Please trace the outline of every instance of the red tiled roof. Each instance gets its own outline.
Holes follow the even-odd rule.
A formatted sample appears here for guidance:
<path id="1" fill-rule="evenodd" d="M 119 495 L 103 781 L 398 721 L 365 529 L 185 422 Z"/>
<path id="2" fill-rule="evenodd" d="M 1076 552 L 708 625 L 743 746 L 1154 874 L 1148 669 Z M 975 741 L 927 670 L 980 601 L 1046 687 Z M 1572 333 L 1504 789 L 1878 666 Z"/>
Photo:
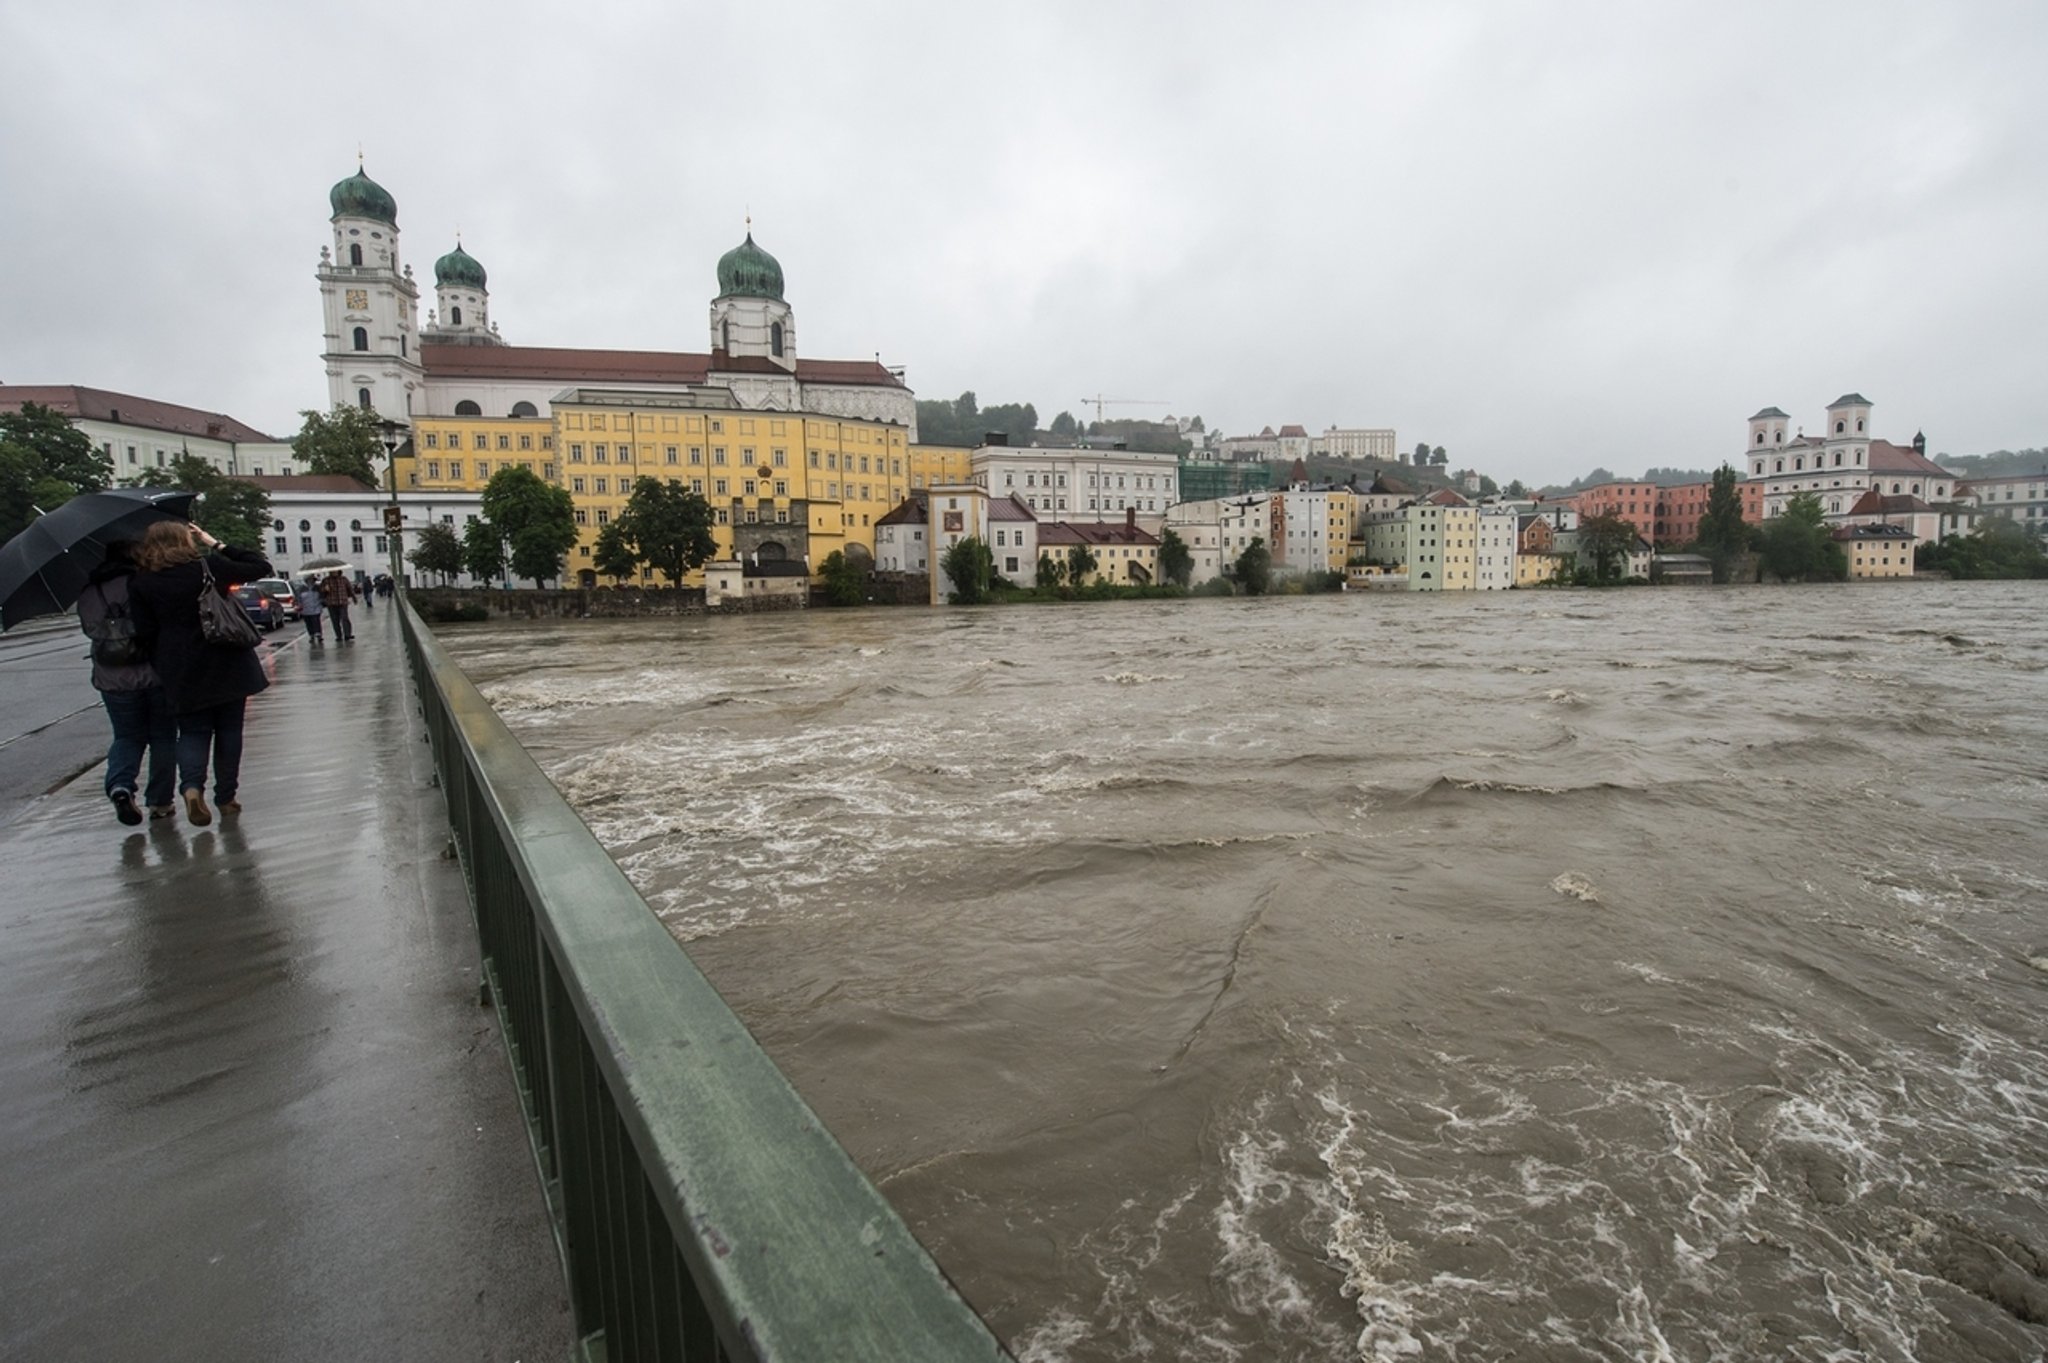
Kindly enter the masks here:
<path id="1" fill-rule="evenodd" d="M 1471 505 L 1466 498 L 1449 488 L 1441 488 L 1429 494 L 1421 500 L 1429 503 L 1449 507 L 1461 507 Z"/>
<path id="2" fill-rule="evenodd" d="M 1038 541 L 1041 546 L 1085 544 L 1094 545 L 1158 545 L 1158 538 L 1141 529 L 1118 522 L 1091 523 L 1051 522 L 1039 525 Z"/>
<path id="3" fill-rule="evenodd" d="M 927 501 L 922 493 L 914 493 L 893 509 L 876 520 L 874 525 L 923 524 L 928 520 Z"/>
<path id="4" fill-rule="evenodd" d="M 1890 495 L 1882 494 L 1876 487 L 1865 491 L 1852 505 L 1847 514 L 1852 515 L 1892 515 L 1931 512 L 1934 508 L 1920 497 L 1908 494 Z"/>
<path id="5" fill-rule="evenodd" d="M 1013 493 L 1001 499 L 991 499 L 988 510 L 989 521 L 1018 522 L 1034 522 L 1038 519 L 1028 506 Z"/>
<path id="6" fill-rule="evenodd" d="M 1858 539 L 1913 539 L 1913 532 L 1904 527 L 1889 525 L 1846 525 L 1835 528 L 1831 533 L 1833 538 L 1839 541 Z"/>
<path id="7" fill-rule="evenodd" d="M 1894 473 L 1950 479 L 1954 476 L 1912 448 L 1896 446 L 1886 441 L 1873 439 L 1869 446 L 1869 466 L 1873 472 Z"/>
<path id="8" fill-rule="evenodd" d="M 111 422 L 174 434 L 222 440 L 238 443 L 271 442 L 277 439 L 226 415 L 131 395 L 75 385 L 0 385 L 0 410 L 15 411 L 28 401 L 46 406 L 67 417 Z"/>
<path id="9" fill-rule="evenodd" d="M 700 384 L 718 372 L 783 374 L 787 372 L 767 357 L 695 353 L 500 346 L 485 347 L 422 345 L 420 360 L 431 378 L 515 379 L 567 383 Z M 810 383 L 905 387 L 900 377 L 874 361 L 809 360 L 798 358 L 795 378 Z"/>
<path id="10" fill-rule="evenodd" d="M 1278 433 L 1280 438 L 1297 437 L 1307 438 L 1307 433 L 1304 428 L 1299 425 L 1283 425 Z"/>
<path id="11" fill-rule="evenodd" d="M 326 475 L 304 474 L 287 476 L 271 475 L 234 475 L 238 480 L 253 484 L 267 492 L 313 492 L 375 495 L 379 489 L 346 475 Z"/>

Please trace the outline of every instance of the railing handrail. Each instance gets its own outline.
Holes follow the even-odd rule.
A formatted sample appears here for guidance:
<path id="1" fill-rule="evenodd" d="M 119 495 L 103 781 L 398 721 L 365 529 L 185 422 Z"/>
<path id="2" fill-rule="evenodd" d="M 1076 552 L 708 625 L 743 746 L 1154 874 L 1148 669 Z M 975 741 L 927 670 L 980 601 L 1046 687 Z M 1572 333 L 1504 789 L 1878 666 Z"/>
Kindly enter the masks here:
<path id="1" fill-rule="evenodd" d="M 402 597 L 398 604 L 422 671 L 418 684 L 438 696 L 534 913 L 537 926 L 673 1237 L 731 1359 L 771 1360 L 1001 1360 L 1007 1353 L 883 1197 L 798 1094 L 453 659 Z"/>

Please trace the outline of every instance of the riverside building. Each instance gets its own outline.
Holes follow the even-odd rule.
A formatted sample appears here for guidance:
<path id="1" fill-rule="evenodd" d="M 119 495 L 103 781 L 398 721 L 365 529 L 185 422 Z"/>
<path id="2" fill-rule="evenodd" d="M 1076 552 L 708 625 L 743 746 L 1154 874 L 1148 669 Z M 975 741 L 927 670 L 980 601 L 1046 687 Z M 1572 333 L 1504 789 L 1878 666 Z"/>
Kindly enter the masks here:
<path id="1" fill-rule="evenodd" d="M 567 578 L 596 586 L 592 555 L 597 535 L 621 511 L 638 477 L 680 481 L 712 503 L 719 559 L 818 563 L 835 550 L 861 561 L 873 557 L 875 523 L 914 488 L 965 479 L 966 451 L 916 446 L 915 400 L 900 371 L 869 360 L 813 359 L 799 355 L 797 326 L 780 263 L 748 235 L 718 261 L 705 351 L 656 351 L 554 348 L 510 344 L 492 315 L 487 269 L 459 242 L 434 265 L 434 305 L 422 317 L 412 268 L 402 257 L 395 199 L 360 170 L 330 190 L 332 242 L 322 247 L 318 271 L 330 403 L 368 408 L 410 429 L 398 463 L 401 488 L 479 493 L 496 473 L 517 465 L 571 493 L 581 539 L 569 556 Z"/>
<path id="2" fill-rule="evenodd" d="M 1827 520 L 1842 524 L 1868 489 L 1887 496 L 1910 496 L 1931 504 L 1949 500 L 1956 493 L 1956 476 L 1927 459 L 1925 435 L 1917 433 L 1906 447 L 1873 437 L 1871 426 L 1872 402 L 1858 393 L 1848 393 L 1828 406 L 1822 436 L 1810 436 L 1799 430 L 1788 437 L 1789 414 L 1774 406 L 1763 409 L 1750 418 L 1745 481 L 1761 487 L 1764 519 L 1780 516 L 1791 497 L 1804 491 L 1818 496 Z M 1939 527 L 1937 516 L 1926 523 Z"/>

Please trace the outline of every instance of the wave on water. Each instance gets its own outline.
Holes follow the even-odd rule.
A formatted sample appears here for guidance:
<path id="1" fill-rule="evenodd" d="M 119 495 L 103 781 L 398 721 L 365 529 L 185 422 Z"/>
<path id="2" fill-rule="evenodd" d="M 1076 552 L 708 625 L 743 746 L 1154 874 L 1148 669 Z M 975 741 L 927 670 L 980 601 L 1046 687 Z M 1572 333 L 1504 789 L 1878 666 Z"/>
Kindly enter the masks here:
<path id="1" fill-rule="evenodd" d="M 1185 679 L 1182 674 L 1154 674 L 1132 671 L 1124 671 L 1100 676 L 1098 680 L 1122 686 L 1134 686 L 1165 682 L 1177 682 Z"/>

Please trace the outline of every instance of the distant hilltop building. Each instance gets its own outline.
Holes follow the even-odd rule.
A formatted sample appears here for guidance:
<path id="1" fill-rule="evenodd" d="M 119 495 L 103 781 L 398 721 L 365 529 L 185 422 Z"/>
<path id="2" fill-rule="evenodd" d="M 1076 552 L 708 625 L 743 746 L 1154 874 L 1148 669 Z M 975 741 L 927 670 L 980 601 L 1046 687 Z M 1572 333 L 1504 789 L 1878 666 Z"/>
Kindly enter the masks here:
<path id="1" fill-rule="evenodd" d="M 592 552 L 598 532 L 623 508 L 637 476 L 682 480 L 714 506 L 717 559 L 738 563 L 818 562 L 835 550 L 860 560 L 872 554 L 874 523 L 916 488 L 966 479 L 968 451 L 916 446 L 916 402 L 901 373 L 874 360 L 831 360 L 802 357 L 781 264 L 750 235 L 718 260 L 705 351 L 600 350 L 513 345 L 499 332 L 484 265 L 459 242 L 434 265 L 434 304 L 422 317 L 419 285 L 402 257 L 395 198 L 360 168 L 329 191 L 331 243 L 322 247 L 316 274 L 323 307 L 323 355 L 331 404 L 364 407 L 410 427 L 411 442 L 401 450 L 404 487 L 478 491 L 498 472 L 516 463 L 571 492 L 582 540 L 569 559 L 569 579 L 595 586 Z"/>
<path id="2" fill-rule="evenodd" d="M 1907 446 L 1876 438 L 1871 432 L 1872 401 L 1852 391 L 1828 406 L 1821 436 L 1795 431 L 1788 436 L 1789 414 L 1772 405 L 1750 417 L 1745 482 L 1761 486 L 1764 519 L 1780 516 L 1791 497 L 1804 491 L 1818 497 L 1827 520 L 1837 523 L 1875 514 L 1912 531 L 1916 541 L 1939 538 L 1941 513 L 1935 505 L 1956 496 L 1957 476 L 1927 459 L 1925 435 L 1917 433 Z M 1879 494 L 1876 502 L 1865 500 L 1867 490 Z"/>
<path id="3" fill-rule="evenodd" d="M 1392 428 L 1349 428 L 1329 427 L 1319 436 L 1311 437 L 1302 425 L 1288 424 L 1277 429 L 1267 425 L 1259 434 L 1226 438 L 1219 443 L 1222 459 L 1288 462 L 1313 457 L 1353 461 L 1374 460 L 1390 463 L 1397 461 L 1397 434 Z"/>

